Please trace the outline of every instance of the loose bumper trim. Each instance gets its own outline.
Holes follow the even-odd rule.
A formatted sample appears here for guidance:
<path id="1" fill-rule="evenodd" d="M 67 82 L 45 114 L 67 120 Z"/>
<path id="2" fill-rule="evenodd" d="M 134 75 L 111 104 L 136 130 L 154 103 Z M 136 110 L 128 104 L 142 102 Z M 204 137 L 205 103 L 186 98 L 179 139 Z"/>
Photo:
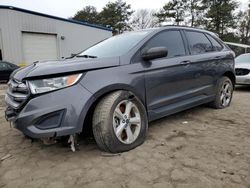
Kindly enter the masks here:
<path id="1" fill-rule="evenodd" d="M 12 107 L 16 105 L 13 101 L 8 99 L 9 95 L 6 95 L 6 102 L 8 106 L 5 112 L 5 116 L 7 120 L 12 122 L 15 128 L 19 130 L 29 137 L 34 138 L 57 137 L 68 135 L 82 132 L 83 123 L 88 110 L 90 106 L 95 99 L 93 95 L 83 87 L 79 84 L 78 84 L 71 87 L 36 96 L 28 99 L 22 107 L 16 110 Z"/>

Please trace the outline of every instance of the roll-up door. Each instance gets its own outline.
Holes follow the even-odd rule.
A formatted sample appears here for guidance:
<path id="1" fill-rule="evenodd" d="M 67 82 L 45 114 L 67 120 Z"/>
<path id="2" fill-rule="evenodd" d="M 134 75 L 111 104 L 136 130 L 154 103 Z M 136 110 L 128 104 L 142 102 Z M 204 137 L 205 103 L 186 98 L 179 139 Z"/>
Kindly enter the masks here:
<path id="1" fill-rule="evenodd" d="M 57 41 L 57 36 L 52 34 L 29 33 L 24 32 L 23 33 L 22 32 L 24 60 L 25 64 L 30 64 L 36 61 L 45 60 L 55 60 L 58 58 Z"/>

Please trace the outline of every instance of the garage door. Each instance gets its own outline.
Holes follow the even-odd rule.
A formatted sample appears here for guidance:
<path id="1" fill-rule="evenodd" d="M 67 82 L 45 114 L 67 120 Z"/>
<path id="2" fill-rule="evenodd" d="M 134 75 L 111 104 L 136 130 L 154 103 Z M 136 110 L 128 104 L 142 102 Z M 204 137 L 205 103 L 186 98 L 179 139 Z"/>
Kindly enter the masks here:
<path id="1" fill-rule="evenodd" d="M 57 39 L 56 35 L 48 34 L 27 33 L 22 33 L 23 44 L 24 62 L 26 64 L 30 64 L 36 61 L 45 60 L 56 60 L 58 56 L 57 45 Z"/>

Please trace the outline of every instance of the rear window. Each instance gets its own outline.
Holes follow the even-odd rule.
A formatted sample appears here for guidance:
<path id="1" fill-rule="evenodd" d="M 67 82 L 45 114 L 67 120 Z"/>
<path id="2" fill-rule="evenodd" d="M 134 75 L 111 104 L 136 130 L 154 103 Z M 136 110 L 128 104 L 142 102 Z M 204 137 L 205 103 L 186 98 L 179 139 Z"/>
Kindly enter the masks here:
<path id="1" fill-rule="evenodd" d="M 213 51 L 213 47 L 211 43 L 208 39 L 203 33 L 199 32 L 190 31 L 186 31 L 186 35 L 189 43 L 189 47 L 191 51 L 191 53 L 195 55 L 197 54 L 201 54 Z"/>

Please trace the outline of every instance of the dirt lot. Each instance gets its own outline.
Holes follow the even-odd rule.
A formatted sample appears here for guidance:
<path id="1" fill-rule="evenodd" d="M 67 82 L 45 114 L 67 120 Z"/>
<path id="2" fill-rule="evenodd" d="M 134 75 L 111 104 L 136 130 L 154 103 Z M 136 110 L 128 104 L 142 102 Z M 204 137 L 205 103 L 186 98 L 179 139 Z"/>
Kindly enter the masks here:
<path id="1" fill-rule="evenodd" d="M 7 187 L 51 187 L 55 188 L 72 187 L 121 187 L 125 188 L 130 187 L 160 187 L 169 188 L 176 187 L 201 188 L 208 187 L 229 188 L 250 187 L 250 88 L 238 88 L 235 93 L 232 105 L 230 108 L 223 110 L 216 110 L 206 107 L 200 107 L 177 114 L 157 121 L 150 124 L 149 133 L 147 140 L 143 145 L 129 152 L 111 156 L 101 153 L 97 148 L 96 144 L 90 139 L 86 139 L 81 141 L 80 151 L 73 153 L 68 148 L 58 144 L 51 146 L 45 146 L 39 142 L 32 143 L 16 130 L 10 127 L 4 118 L 3 107 L 0 107 L 0 159 L 5 156 L 6 159 L 0 161 L 0 188 Z"/>

